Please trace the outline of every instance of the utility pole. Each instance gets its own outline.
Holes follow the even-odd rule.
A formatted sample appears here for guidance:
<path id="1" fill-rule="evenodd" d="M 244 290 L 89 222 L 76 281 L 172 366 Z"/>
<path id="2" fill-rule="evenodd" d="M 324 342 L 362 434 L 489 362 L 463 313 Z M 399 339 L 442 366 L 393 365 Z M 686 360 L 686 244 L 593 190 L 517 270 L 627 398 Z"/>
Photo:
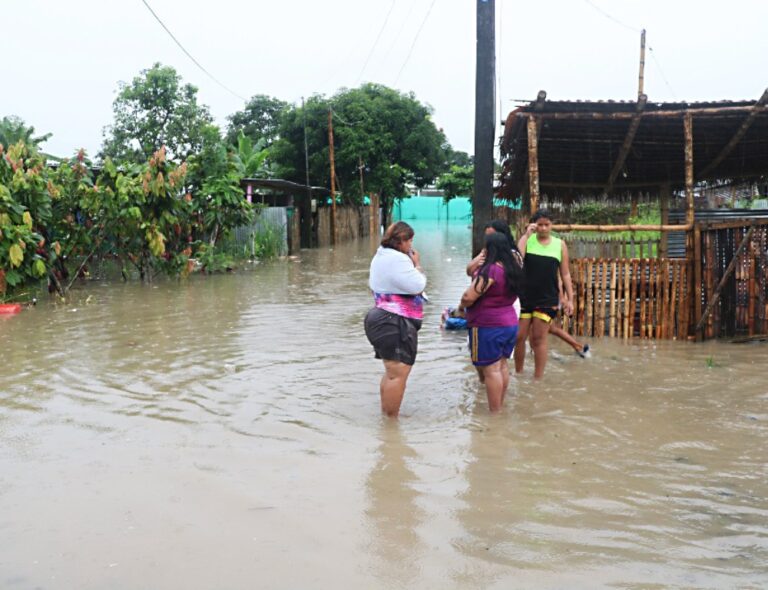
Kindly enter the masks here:
<path id="1" fill-rule="evenodd" d="M 495 0 L 477 0 L 476 65 L 476 88 L 474 162 L 474 191 L 472 204 L 473 222 L 473 257 L 483 248 L 485 223 L 491 220 L 493 212 L 493 181 L 494 167 L 495 113 Z"/>
<path id="2" fill-rule="evenodd" d="M 361 202 L 364 197 L 364 185 L 363 172 L 364 166 L 362 160 L 362 159 L 359 155 L 359 163 L 358 167 L 360 179 L 361 200 Z"/>
<path id="3" fill-rule="evenodd" d="M 300 221 L 301 227 L 301 241 L 307 249 L 312 247 L 312 191 L 310 186 L 309 167 L 308 148 L 306 111 L 304 97 L 302 97 L 303 128 L 304 138 L 305 171 L 306 187 L 307 192 L 305 205 L 301 209 L 301 217 Z"/>
<path id="4" fill-rule="evenodd" d="M 335 187 L 335 162 L 334 151 L 333 128 L 333 120 L 332 109 L 329 107 L 328 114 L 328 126 L 329 148 L 330 170 L 330 181 L 331 203 L 332 210 L 331 213 L 331 236 L 333 245 L 337 245 L 337 229 Z"/>

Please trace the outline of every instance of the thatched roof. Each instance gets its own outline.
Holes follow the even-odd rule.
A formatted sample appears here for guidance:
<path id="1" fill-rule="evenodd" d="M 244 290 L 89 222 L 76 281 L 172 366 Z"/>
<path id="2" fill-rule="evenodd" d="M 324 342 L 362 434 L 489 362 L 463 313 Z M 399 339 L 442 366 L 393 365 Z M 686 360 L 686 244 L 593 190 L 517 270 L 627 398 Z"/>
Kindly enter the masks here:
<path id="1" fill-rule="evenodd" d="M 693 166 L 695 182 L 730 181 L 745 181 L 768 176 L 768 89 L 758 101 L 740 101 L 651 103 L 643 94 L 637 102 L 591 101 L 548 101 L 544 92 L 539 93 L 538 99 L 511 112 L 506 120 L 501 147 L 504 162 L 500 195 L 508 199 L 520 196 L 528 182 L 529 137 L 528 120 L 533 117 L 538 127 L 538 164 L 541 194 L 573 196 L 611 193 L 618 196 L 636 191 L 656 191 L 666 183 L 673 191 L 685 188 L 684 117 L 688 111 L 692 115 Z"/>

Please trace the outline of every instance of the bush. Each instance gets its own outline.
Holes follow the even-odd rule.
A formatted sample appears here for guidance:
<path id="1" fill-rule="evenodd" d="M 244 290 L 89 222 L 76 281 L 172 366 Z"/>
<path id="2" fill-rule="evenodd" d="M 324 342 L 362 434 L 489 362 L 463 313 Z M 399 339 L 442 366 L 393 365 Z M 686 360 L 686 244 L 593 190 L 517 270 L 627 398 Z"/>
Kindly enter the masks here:
<path id="1" fill-rule="evenodd" d="M 253 244 L 252 250 L 255 257 L 262 260 L 274 258 L 282 254 L 283 247 L 282 228 L 270 223 L 265 223 L 262 228 L 253 234 L 252 242 Z"/>

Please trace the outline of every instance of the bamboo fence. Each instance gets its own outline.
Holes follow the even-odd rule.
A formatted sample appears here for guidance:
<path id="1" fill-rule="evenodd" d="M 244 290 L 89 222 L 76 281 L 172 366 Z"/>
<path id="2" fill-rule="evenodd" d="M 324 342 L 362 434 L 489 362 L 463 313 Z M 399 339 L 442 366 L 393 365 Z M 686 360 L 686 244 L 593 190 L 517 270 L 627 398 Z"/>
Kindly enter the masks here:
<path id="1" fill-rule="evenodd" d="M 690 302 L 686 259 L 626 258 L 578 258 L 571 261 L 571 272 L 574 294 L 574 315 L 566 319 L 565 328 L 577 336 L 596 338 L 607 336 L 627 339 L 635 337 L 646 339 L 688 339 Z"/>

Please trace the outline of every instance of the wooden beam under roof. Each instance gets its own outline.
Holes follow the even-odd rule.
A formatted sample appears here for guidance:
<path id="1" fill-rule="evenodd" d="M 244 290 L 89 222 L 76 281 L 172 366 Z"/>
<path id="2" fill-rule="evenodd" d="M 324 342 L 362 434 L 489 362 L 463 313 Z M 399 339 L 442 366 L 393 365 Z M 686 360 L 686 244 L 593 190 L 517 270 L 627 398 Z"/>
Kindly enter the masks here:
<path id="1" fill-rule="evenodd" d="M 605 191 L 608 195 L 612 190 L 616 179 L 628 157 L 632 144 L 640 124 L 642 114 L 647 103 L 647 95 L 641 93 L 638 98 L 636 110 L 630 124 L 616 160 L 612 169 L 605 187 Z"/>
<path id="2" fill-rule="evenodd" d="M 711 107 L 681 109 L 677 110 L 644 110 L 642 117 L 667 118 L 683 118 L 687 112 L 692 115 L 733 116 L 743 113 L 748 113 L 755 109 L 758 115 L 766 110 L 766 105 L 751 105 L 747 106 Z M 609 113 L 599 112 L 548 112 L 538 113 L 522 111 L 516 114 L 520 117 L 533 117 L 545 119 L 564 120 L 616 120 L 631 119 L 635 117 L 635 113 L 622 111 Z"/>
<path id="3" fill-rule="evenodd" d="M 697 176 L 700 179 L 705 178 L 719 166 L 725 158 L 729 155 L 742 139 L 766 103 L 768 103 L 768 89 L 766 89 L 761 97 L 751 109 L 749 113 L 728 143 L 724 146 L 720 152 L 710 163 L 705 166 Z"/>

